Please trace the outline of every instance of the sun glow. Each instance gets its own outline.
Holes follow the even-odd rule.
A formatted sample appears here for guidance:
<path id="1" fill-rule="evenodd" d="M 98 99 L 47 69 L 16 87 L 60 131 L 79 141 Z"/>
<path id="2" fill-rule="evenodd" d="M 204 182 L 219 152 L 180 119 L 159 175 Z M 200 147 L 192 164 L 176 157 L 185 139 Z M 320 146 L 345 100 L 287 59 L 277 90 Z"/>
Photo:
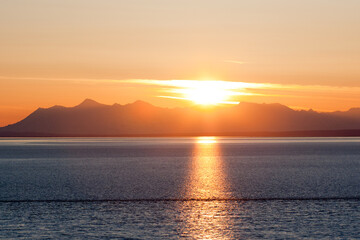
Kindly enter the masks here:
<path id="1" fill-rule="evenodd" d="M 223 81 L 183 81 L 177 89 L 173 89 L 171 92 L 175 93 L 180 94 L 181 97 L 177 97 L 177 98 L 191 101 L 195 103 L 195 104 L 204 105 L 231 104 L 238 104 L 238 102 L 230 100 L 232 96 L 237 95 L 242 95 L 237 92 L 231 91 L 232 87 L 227 84 Z"/>
<path id="2" fill-rule="evenodd" d="M 270 87 L 270 84 L 255 83 L 237 82 L 218 80 L 160 80 L 138 79 L 134 79 L 130 80 L 123 80 L 123 82 L 152 85 L 157 85 L 162 87 L 157 90 L 163 94 L 156 97 L 175 99 L 191 101 L 196 104 L 205 106 L 223 104 L 239 104 L 239 96 L 245 96 L 262 95 L 252 92 L 251 89 L 261 88 L 265 89 Z"/>
<path id="3" fill-rule="evenodd" d="M 197 104 L 204 105 L 215 105 L 221 103 L 226 103 L 226 101 L 232 93 L 225 89 L 220 86 L 215 82 L 199 82 L 195 84 L 191 88 L 185 89 L 182 90 L 185 99 L 187 99 Z"/>

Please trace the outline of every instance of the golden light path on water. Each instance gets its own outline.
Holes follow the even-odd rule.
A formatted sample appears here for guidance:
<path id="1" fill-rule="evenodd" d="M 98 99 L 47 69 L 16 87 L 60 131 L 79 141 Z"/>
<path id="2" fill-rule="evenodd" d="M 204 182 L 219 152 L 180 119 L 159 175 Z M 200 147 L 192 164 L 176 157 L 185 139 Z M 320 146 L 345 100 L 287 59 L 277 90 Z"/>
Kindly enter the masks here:
<path id="1" fill-rule="evenodd" d="M 200 200 L 202 201 L 187 201 L 180 204 L 180 208 L 181 220 L 184 224 L 181 230 L 182 234 L 193 239 L 232 239 L 232 232 L 230 228 L 231 224 L 231 218 L 229 214 L 232 206 L 226 201 L 221 200 L 211 201 L 215 199 L 225 199 L 230 197 L 227 191 L 227 185 L 223 169 L 223 162 L 220 149 L 216 137 L 200 137 L 196 139 L 193 156 L 189 164 L 189 180 L 184 187 L 184 197 L 188 199 Z"/>

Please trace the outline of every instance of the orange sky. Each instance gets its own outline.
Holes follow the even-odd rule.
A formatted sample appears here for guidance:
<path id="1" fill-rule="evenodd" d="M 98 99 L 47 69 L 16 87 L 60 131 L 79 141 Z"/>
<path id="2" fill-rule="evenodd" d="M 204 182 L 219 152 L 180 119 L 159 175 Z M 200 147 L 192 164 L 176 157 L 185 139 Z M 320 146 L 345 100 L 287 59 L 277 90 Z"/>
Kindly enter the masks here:
<path id="1" fill-rule="evenodd" d="M 256 84 L 249 89 L 236 89 L 235 91 L 248 94 L 233 96 L 233 101 L 278 102 L 295 108 L 314 109 L 322 111 L 345 110 L 351 107 L 360 107 L 360 17 L 358 13 L 360 2 L 356 0 L 339 1 L 331 0 L 254 0 L 248 1 L 220 0 L 189 0 L 179 1 L 157 0 L 106 1 L 94 0 L 52 0 L 6 0 L 0 2 L 0 126 L 16 122 L 39 107 L 48 107 L 56 104 L 72 106 L 87 98 L 110 104 L 116 102 L 123 104 L 140 99 L 165 107 L 190 105 L 188 101 L 160 97 L 174 88 L 169 80 L 216 80 Z"/>

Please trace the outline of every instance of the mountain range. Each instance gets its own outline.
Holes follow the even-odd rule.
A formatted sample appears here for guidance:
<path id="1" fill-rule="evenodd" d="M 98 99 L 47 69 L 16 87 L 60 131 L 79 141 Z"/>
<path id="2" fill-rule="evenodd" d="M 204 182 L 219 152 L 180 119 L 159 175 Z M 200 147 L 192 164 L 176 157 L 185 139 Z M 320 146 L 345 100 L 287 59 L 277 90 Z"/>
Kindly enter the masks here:
<path id="1" fill-rule="evenodd" d="M 109 105 L 102 104 L 90 99 L 87 99 L 78 105 L 73 107 L 54 106 L 49 108 L 39 108 L 24 119 L 14 124 L 0 128 L 0 136 L 60 136 L 138 136 L 184 136 L 207 135 L 240 136 L 360 136 L 360 108 L 353 108 L 347 111 L 325 112 L 318 112 L 311 110 L 295 110 L 280 104 L 262 104 L 242 102 L 237 105 L 212 107 L 163 108 L 152 105 L 143 101 L 138 101 L 124 105 L 117 104 Z"/>

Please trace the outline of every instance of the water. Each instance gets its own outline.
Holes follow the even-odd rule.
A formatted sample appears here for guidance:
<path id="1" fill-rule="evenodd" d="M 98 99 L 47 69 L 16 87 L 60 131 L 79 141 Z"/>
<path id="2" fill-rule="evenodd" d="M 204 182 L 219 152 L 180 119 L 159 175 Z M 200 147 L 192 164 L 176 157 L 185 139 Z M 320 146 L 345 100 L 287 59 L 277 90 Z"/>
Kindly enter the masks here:
<path id="1" fill-rule="evenodd" d="M 92 138 L 0 139 L 0 238 L 73 238 L 176 239 L 180 238 L 197 239 L 282 238 L 322 238 L 355 239 L 360 237 L 360 138 L 202 138 Z"/>

